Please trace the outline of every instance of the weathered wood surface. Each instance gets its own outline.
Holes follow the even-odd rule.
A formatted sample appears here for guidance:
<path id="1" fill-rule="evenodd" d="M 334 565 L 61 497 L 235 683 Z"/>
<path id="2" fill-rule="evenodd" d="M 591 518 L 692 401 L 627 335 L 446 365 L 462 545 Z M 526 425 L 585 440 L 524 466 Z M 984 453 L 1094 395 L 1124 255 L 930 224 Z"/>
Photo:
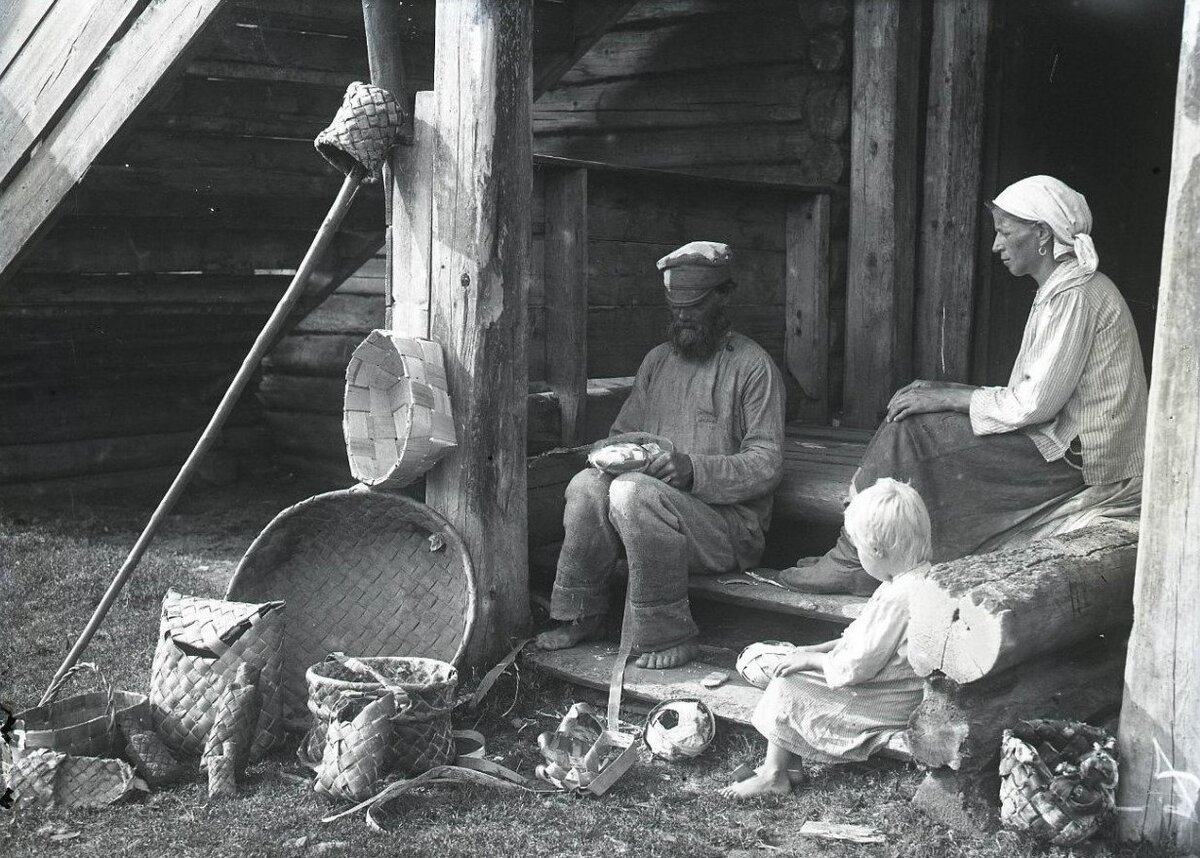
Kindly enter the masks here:
<path id="1" fill-rule="evenodd" d="M 918 193 L 917 98 L 921 28 L 921 8 L 904 0 L 863 0 L 855 4 L 853 114 L 850 150 L 850 224 L 847 296 L 844 420 L 850 426 L 875 427 L 892 393 L 911 378 L 912 315 Z"/>
<path id="2" fill-rule="evenodd" d="M 533 78 L 533 90 L 536 97 L 555 84 L 594 46 L 596 42 L 636 4 L 636 0 L 589 0 L 589 2 L 576 2 L 567 10 L 570 15 L 570 39 L 558 35 L 556 43 L 547 47 L 547 55 L 541 63 L 536 63 Z M 535 8 L 535 25 L 534 52 L 538 53 L 539 16 Z"/>
<path id="3" fill-rule="evenodd" d="M 391 155 L 393 189 L 391 219 L 391 290 L 389 294 L 386 323 L 389 328 L 405 336 L 429 337 L 432 242 L 432 210 L 436 140 L 433 124 L 435 107 L 434 93 L 426 91 L 416 93 L 412 145 L 397 146 Z"/>
<path id="4" fill-rule="evenodd" d="M 786 219 L 787 246 L 785 292 L 785 367 L 799 385 L 799 401 L 789 403 L 789 412 L 799 418 L 815 422 L 824 422 L 829 418 L 828 381 L 829 340 L 828 335 L 828 306 L 830 286 L 830 200 L 829 195 L 819 194 L 789 201 Z"/>
<path id="5" fill-rule="evenodd" d="M 1200 721 L 1197 717 L 1200 682 L 1196 667 L 1200 644 L 1200 575 L 1200 467 L 1196 464 L 1200 442 L 1200 357 L 1195 334 L 1200 318 L 1196 287 L 1200 274 L 1200 114 L 1200 0 L 1187 0 L 1184 11 L 1171 176 L 1154 348 L 1154 372 L 1150 391 L 1140 546 L 1134 596 L 1135 614 L 1126 675 L 1126 692 L 1120 728 L 1121 771 L 1119 829 L 1121 837 L 1173 844 L 1181 853 L 1200 849 L 1200 817 L 1196 813 L 1200 770 Z"/>
<path id="6" fill-rule="evenodd" d="M 51 6 L 0 77 L 6 108 L 0 112 L 0 187 L 4 184 L 16 166 L 22 162 L 33 145 L 44 136 L 75 91 L 83 84 L 92 68 L 139 9 L 139 0 L 95 0 L 84 16 L 72 2 L 58 2 Z"/>
<path id="7" fill-rule="evenodd" d="M 0 196 L 0 221 L 6 225 L 0 237 L 0 274 L 8 270 L 15 259 L 47 225 L 47 220 L 94 159 L 133 114 L 153 87 L 183 56 L 220 5 L 220 0 L 159 0 L 146 7 L 126 33 L 112 45 L 97 68 L 53 127 L 43 137 L 41 144 Z"/>
<path id="8" fill-rule="evenodd" d="M 526 525 L 527 485 L 525 464 L 527 367 L 525 349 L 532 183 L 532 152 L 530 135 L 532 0 L 457 0 L 438 3 L 436 20 L 435 93 L 436 104 L 434 173 L 431 332 L 444 348 L 459 444 L 427 477 L 426 502 L 445 516 L 462 536 L 473 558 L 479 595 L 478 620 L 467 656 L 468 663 L 483 664 L 499 658 L 528 622 Z"/>
<path id="9" fill-rule="evenodd" d="M 969 370 L 971 322 L 973 314 L 977 240 L 981 210 L 982 129 L 987 53 L 991 16 L 991 0 L 963 3 L 952 0 L 936 0 L 933 6 L 929 93 L 926 116 L 924 184 L 920 230 L 920 265 L 916 283 L 914 373 L 920 378 L 966 382 Z"/>
<path id="10" fill-rule="evenodd" d="M 11 63 L 16 57 L 47 13 L 55 4 L 55 0 L 23 0 L 23 2 L 11 2 L 0 5 L 0 77 L 4 74 Z"/>
<path id="11" fill-rule="evenodd" d="M 1003 730 L 1026 718 L 1061 718 L 1089 721 L 1116 711 L 1120 707 L 1125 659 L 1124 635 L 1096 637 L 1069 648 L 1044 653 L 975 682 L 961 684 L 938 674 L 926 679 L 923 701 L 910 718 L 909 733 L 914 759 L 924 765 L 973 772 L 995 767 Z"/>
<path id="12" fill-rule="evenodd" d="M 1136 529 L 1118 524 L 1098 524 L 1061 536 L 1038 540 L 1027 547 L 962 558 L 935 566 L 914 592 L 908 643 L 909 661 L 921 676 L 938 670 L 957 682 L 969 683 L 1051 651 L 1102 633 L 1127 628 L 1133 616 L 1134 567 L 1139 544 Z"/>
<path id="13" fill-rule="evenodd" d="M 579 443 L 579 430 L 586 416 L 588 377 L 587 353 L 588 269 L 588 177 L 585 169 L 550 171 L 545 177 L 545 242 L 544 285 L 546 305 L 546 324 L 545 355 L 546 381 L 557 396 L 561 418 L 561 445 L 568 446 Z"/>

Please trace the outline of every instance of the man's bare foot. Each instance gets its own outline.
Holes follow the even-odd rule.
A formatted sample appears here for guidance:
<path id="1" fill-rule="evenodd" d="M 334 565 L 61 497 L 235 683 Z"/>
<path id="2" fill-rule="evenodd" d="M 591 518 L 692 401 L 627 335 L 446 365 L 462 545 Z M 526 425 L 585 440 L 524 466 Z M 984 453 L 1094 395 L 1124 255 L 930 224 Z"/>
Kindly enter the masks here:
<path id="1" fill-rule="evenodd" d="M 637 667 L 651 669 L 667 669 L 676 667 L 686 664 L 694 659 L 699 654 L 699 645 L 694 641 L 689 641 L 660 651 L 643 653 L 637 659 L 635 663 Z"/>
<path id="2" fill-rule="evenodd" d="M 793 785 L 787 771 L 782 769 L 770 770 L 760 767 L 754 776 L 727 786 L 720 791 L 722 796 L 733 799 L 739 799 L 767 795 L 786 795 L 790 793 Z"/>
<path id="3" fill-rule="evenodd" d="M 573 647 L 584 641 L 595 639 L 603 632 L 604 620 L 604 615 L 593 615 L 580 618 L 540 633 L 536 638 L 535 645 L 539 648 L 545 650 L 558 650 Z"/>

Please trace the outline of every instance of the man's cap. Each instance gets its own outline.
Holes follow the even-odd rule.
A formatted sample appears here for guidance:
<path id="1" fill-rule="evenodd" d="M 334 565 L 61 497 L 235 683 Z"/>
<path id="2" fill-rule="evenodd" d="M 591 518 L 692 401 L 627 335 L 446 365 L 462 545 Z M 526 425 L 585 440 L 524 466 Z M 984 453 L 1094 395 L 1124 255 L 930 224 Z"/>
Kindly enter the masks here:
<path id="1" fill-rule="evenodd" d="M 663 272 L 663 279 L 669 305 L 684 306 L 698 303 L 714 288 L 731 280 L 729 267 L 733 253 L 725 243 L 706 241 L 693 241 L 671 252 L 657 261 L 657 268 Z"/>

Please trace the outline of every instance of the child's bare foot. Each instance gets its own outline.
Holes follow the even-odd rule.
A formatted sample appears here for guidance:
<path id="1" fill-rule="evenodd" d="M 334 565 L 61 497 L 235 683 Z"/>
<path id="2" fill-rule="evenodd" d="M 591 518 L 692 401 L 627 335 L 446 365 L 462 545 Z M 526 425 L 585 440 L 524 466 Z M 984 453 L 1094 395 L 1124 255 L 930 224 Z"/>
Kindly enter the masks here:
<path id="1" fill-rule="evenodd" d="M 689 641 L 660 651 L 644 653 L 638 657 L 635 663 L 638 668 L 659 669 L 668 669 L 683 665 L 693 660 L 699 654 L 699 645 L 694 641 Z"/>
<path id="2" fill-rule="evenodd" d="M 790 793 L 793 786 L 788 770 L 778 769 L 770 770 L 761 766 L 752 777 L 734 783 L 727 786 L 720 791 L 722 796 L 733 799 L 739 799 L 767 795 L 785 795 Z"/>
<path id="3" fill-rule="evenodd" d="M 535 645 L 539 648 L 545 650 L 557 650 L 573 647 L 586 640 L 593 640 L 603 632 L 604 615 L 593 615 L 580 618 L 571 622 L 565 623 L 541 633 L 536 638 Z"/>

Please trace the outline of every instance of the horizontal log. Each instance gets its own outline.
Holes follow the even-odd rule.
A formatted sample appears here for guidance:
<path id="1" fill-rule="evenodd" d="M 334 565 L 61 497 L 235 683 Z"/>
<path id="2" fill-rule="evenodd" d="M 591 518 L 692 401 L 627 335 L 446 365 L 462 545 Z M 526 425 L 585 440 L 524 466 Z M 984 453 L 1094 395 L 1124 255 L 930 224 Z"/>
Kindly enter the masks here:
<path id="1" fill-rule="evenodd" d="M 703 68 L 638 79 L 638 85 L 606 80 L 559 87 L 546 92 L 537 102 L 533 120 L 534 133 L 614 131 L 633 128 L 686 127 L 696 129 L 737 123 L 806 122 L 805 97 L 821 76 L 810 68 L 794 63 L 765 67 L 759 65 L 734 68 Z M 771 86 L 763 86 L 764 75 L 770 74 Z"/>
<path id="2" fill-rule="evenodd" d="M 298 333 L 354 334 L 364 338 L 372 330 L 385 327 L 385 307 L 381 295 L 333 294 L 328 297 L 295 326 L 293 330 Z"/>
<path id="3" fill-rule="evenodd" d="M 663 20 L 652 22 L 627 16 L 622 24 L 606 33 L 561 79 L 560 88 L 604 80 L 737 66 L 802 62 L 806 59 L 808 31 L 793 10 L 769 9 L 756 3 L 753 8 L 740 8 L 736 14 L 694 15 L 684 20 Z M 643 11 L 640 4 L 632 11 L 635 16 Z"/>
<path id="4" fill-rule="evenodd" d="M 852 0 L 801 0 L 798 4 L 801 18 L 808 27 L 815 28 L 824 26 L 831 27 L 840 27 L 849 23 L 852 12 Z"/>
<path id="5" fill-rule="evenodd" d="M 179 469 L 178 464 L 144 469 L 121 470 L 105 473 L 74 476 L 42 480 L 33 480 L 8 484 L 0 483 L 0 497 L 9 500 L 62 502 L 68 500 L 82 503 L 88 498 L 102 498 L 116 494 L 126 497 L 148 497 L 153 504 L 153 498 L 161 496 L 171 484 Z"/>
<path id="6" fill-rule="evenodd" d="M 200 314 L 215 313 L 230 315 L 259 312 L 260 307 L 272 308 L 286 289 L 291 277 L 280 275 L 187 275 L 157 274 L 150 276 L 39 274 L 19 272 L 0 291 L 0 315 L 7 314 L 20 307 L 44 307 L 68 314 L 73 306 L 85 305 L 111 307 L 122 313 L 130 312 L 131 305 L 139 308 L 154 307 L 150 314 L 181 312 Z"/>
<path id="7" fill-rule="evenodd" d="M 833 72 L 841 70 L 846 64 L 849 53 L 849 36 L 843 29 L 826 28 L 817 31 L 810 37 L 808 55 L 812 67 L 821 72 Z"/>
<path id="8" fill-rule="evenodd" d="M 909 738 L 914 760 L 925 765 L 963 771 L 977 771 L 994 766 L 999 753 L 1002 732 L 1020 720 L 1032 718 L 1058 718 L 1093 721 L 1119 709 L 1122 695 L 1126 643 L 1123 636 L 1094 638 L 1070 648 L 1053 651 L 967 685 L 936 675 L 927 679 L 923 699 L 909 721 Z"/>
<path id="9" fill-rule="evenodd" d="M 1038 540 L 1027 547 L 962 558 L 935 566 L 914 592 L 909 631 L 908 659 L 921 676 L 937 670 L 957 682 L 968 683 L 1054 650 L 1102 633 L 1127 627 L 1133 619 L 1132 596 L 1137 547 L 1137 530 L 1117 524 L 1099 524 L 1061 536 Z"/>
<path id="10" fill-rule="evenodd" d="M 306 375 L 315 375 L 343 379 L 346 367 L 354 350 L 362 341 L 363 337 L 357 335 L 335 334 L 295 334 L 283 338 L 271 353 L 263 359 L 264 371 Z"/>
<path id="11" fill-rule="evenodd" d="M 198 132 L 290 137 L 310 140 L 327 125 L 342 98 L 344 87 L 328 87 L 304 82 L 214 79 L 184 75 L 169 100 L 154 110 L 148 111 L 138 127 L 143 128 Z"/>
<path id="12" fill-rule="evenodd" d="M 219 133 L 212 134 L 145 129 L 127 139 L 97 159 L 98 164 L 156 168 L 187 167 L 202 181 L 206 168 L 232 163 L 258 170 L 268 169 L 301 175 L 331 176 L 340 183 L 342 174 L 317 152 L 311 140 L 225 134 Z"/>
<path id="13" fill-rule="evenodd" d="M 592 241 L 639 241 L 677 246 L 700 235 L 715 237 L 737 250 L 746 249 L 784 251 L 784 228 L 785 194 L 777 190 L 729 187 L 711 187 L 695 181 L 627 175 L 617 172 L 589 171 L 588 229 Z"/>
<path id="14" fill-rule="evenodd" d="M 607 241 L 595 240 L 589 242 L 587 288 L 589 306 L 595 307 L 667 307 L 661 276 L 655 265 L 656 261 L 679 246 L 679 242 L 651 243 L 643 241 Z M 761 250 L 737 247 L 729 271 L 737 286 L 730 300 L 739 305 L 782 304 L 784 300 L 785 274 L 785 253 L 781 250 Z M 712 232 L 697 232 L 693 234 L 715 234 Z"/>
<path id="15" fill-rule="evenodd" d="M 199 438 L 203 427 L 188 431 L 56 442 L 0 446 L 0 485 L 123 471 L 139 470 L 182 465 Z M 253 430 L 247 427 L 230 427 L 222 434 L 230 436 Z"/>
<path id="16" fill-rule="evenodd" d="M 669 23 L 680 23 L 703 16 L 729 16 L 728 0 L 641 0 L 621 19 L 621 27 L 644 27 Z M 769 14 L 779 17 L 795 14 L 796 0 L 756 0 L 753 8 L 756 13 Z"/>
<path id="17" fill-rule="evenodd" d="M 535 150 L 540 153 L 626 166 L 655 168 L 699 175 L 810 186 L 829 186 L 841 182 L 847 162 L 845 146 L 817 136 L 802 122 L 709 127 L 701 134 L 694 129 L 628 129 L 619 134 L 590 134 L 538 133 L 535 137 Z"/>

